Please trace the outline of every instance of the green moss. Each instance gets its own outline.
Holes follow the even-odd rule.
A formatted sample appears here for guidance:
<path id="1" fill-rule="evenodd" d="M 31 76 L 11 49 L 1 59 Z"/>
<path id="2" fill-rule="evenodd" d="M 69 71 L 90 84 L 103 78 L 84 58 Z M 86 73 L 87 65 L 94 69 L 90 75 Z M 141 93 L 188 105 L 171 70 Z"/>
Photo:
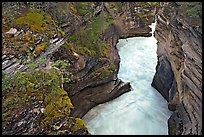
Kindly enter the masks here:
<path id="1" fill-rule="evenodd" d="M 147 5 L 150 6 L 157 6 L 158 4 L 158 2 L 147 2 Z"/>
<path id="2" fill-rule="evenodd" d="M 40 121 L 40 127 L 44 129 L 50 126 L 51 124 L 51 119 L 48 117 L 47 117 L 41 121 L 40 119 L 41 123 Z"/>
<path id="3" fill-rule="evenodd" d="M 75 50 L 72 44 L 70 43 L 67 44 L 68 50 L 74 51 Z"/>
<path id="4" fill-rule="evenodd" d="M 44 43 L 40 45 L 39 45 L 35 48 L 34 53 L 37 57 L 38 56 L 44 51 L 45 51 L 45 50 L 47 47 L 45 43 Z"/>
<path id="5" fill-rule="evenodd" d="M 98 77 L 99 79 L 103 79 L 107 77 L 114 72 L 115 68 L 115 65 L 114 64 L 110 64 L 110 65 L 99 68 L 94 71 L 90 74 L 90 77 Z"/>
<path id="6" fill-rule="evenodd" d="M 103 43 L 97 46 L 99 46 L 99 53 L 101 56 L 102 57 L 109 58 L 110 56 L 110 51 L 111 45 L 106 43 Z"/>
<path id="7" fill-rule="evenodd" d="M 16 25 L 25 25 L 31 29 L 33 31 L 38 31 L 36 32 L 42 31 L 43 28 L 44 30 L 43 26 L 46 27 L 47 30 L 47 24 L 45 24 L 43 17 L 43 16 L 40 12 L 40 11 L 36 9 L 31 9 L 33 10 L 29 10 L 29 12 L 24 16 L 17 19 L 16 20 Z"/>
<path id="8" fill-rule="evenodd" d="M 65 116 L 69 116 L 70 112 L 70 109 L 74 107 L 73 106 L 71 102 L 71 101 L 67 95 L 67 93 L 63 90 L 60 91 L 62 92 L 56 92 L 57 94 L 55 96 L 51 94 L 48 95 L 45 99 L 45 103 L 46 105 L 44 113 L 45 118 L 42 120 L 41 125 L 42 127 L 51 125 L 52 124 L 51 121 L 55 120 L 53 119 L 58 119 L 63 117 Z"/>
<path id="9" fill-rule="evenodd" d="M 47 105 L 51 102 L 52 98 L 51 94 L 50 94 L 46 96 L 44 102 L 45 105 Z"/>
<path id="10" fill-rule="evenodd" d="M 62 29 L 57 30 L 59 31 L 59 34 L 57 35 L 61 35 L 63 38 L 65 36 L 65 32 L 62 31 Z"/>
<path id="11" fill-rule="evenodd" d="M 42 11 L 37 9 L 30 9 L 26 15 L 18 18 L 16 20 L 16 25 L 18 26 L 27 27 L 31 29 L 31 31 L 36 32 L 48 31 L 51 30 L 52 27 L 56 27 L 55 21 L 53 20 L 52 19 L 49 15 Z"/>
<path id="12" fill-rule="evenodd" d="M 76 4 L 75 4 L 72 2 L 68 2 L 68 7 L 70 11 L 74 14 L 76 14 L 77 13 Z"/>
<path id="13" fill-rule="evenodd" d="M 5 107 L 12 108 L 16 105 L 15 104 L 19 103 L 21 100 L 22 99 L 18 96 L 12 95 L 14 96 L 9 96 L 4 102 Z"/>
<path id="14" fill-rule="evenodd" d="M 43 101 L 43 106 L 41 106 L 45 108 L 45 110 L 42 117 L 42 114 L 38 120 L 38 121 L 42 128 L 43 128 L 47 127 L 51 125 L 53 120 L 61 118 L 65 116 L 69 116 L 71 110 L 69 109 L 73 108 L 73 106 L 67 94 L 67 92 L 60 88 L 59 76 L 55 74 L 41 70 L 33 70 L 30 72 L 21 72 L 17 73 L 12 77 L 10 82 L 11 90 L 11 91 L 4 95 L 5 98 L 3 102 L 3 108 L 8 110 L 13 109 L 18 110 L 19 106 L 20 107 L 27 102 L 30 103 L 37 101 Z M 29 98 L 33 98 L 34 96 L 34 100 Z M 14 113 L 13 111 L 10 113 Z M 4 118 L 6 114 L 4 114 Z M 11 115 L 13 114 L 9 114 L 7 115 Z"/>
<path id="15" fill-rule="evenodd" d="M 28 56 L 32 59 L 35 57 L 39 56 L 42 51 L 45 50 L 45 45 L 50 46 L 49 42 L 52 37 L 56 34 L 60 37 L 64 37 L 65 33 L 56 25 L 56 21 L 52 19 L 50 15 L 40 10 L 36 9 L 30 9 L 27 11 L 25 11 L 25 13 L 21 15 L 20 14 L 16 20 L 15 18 L 15 22 L 11 27 L 16 27 L 19 31 L 21 28 L 25 32 L 28 30 L 32 32 L 32 34 L 31 33 L 27 34 L 23 33 L 18 36 L 14 37 L 4 37 L 4 45 L 7 45 L 7 49 L 10 53 L 15 55 L 19 57 L 23 56 L 27 57 Z M 39 45 L 36 47 L 35 43 L 41 38 L 43 38 L 44 42 L 43 45 Z M 25 59 L 24 63 L 27 62 L 25 57 L 24 59 Z M 35 34 L 38 33 L 38 35 L 33 35 L 34 33 Z M 33 52 L 33 49 L 35 49 L 35 52 Z"/>
<path id="16" fill-rule="evenodd" d="M 86 47 L 79 47 L 79 46 L 75 48 L 75 52 L 81 55 L 90 55 L 88 56 L 92 57 L 97 54 L 96 53 L 94 50 L 90 50 Z"/>
<path id="17" fill-rule="evenodd" d="M 49 38 L 52 38 L 55 34 L 56 33 L 53 29 L 52 31 L 49 31 L 48 34 Z M 38 39 L 39 40 L 34 40 L 36 41 L 40 40 Z"/>
<path id="18" fill-rule="evenodd" d="M 44 101 L 45 105 L 45 109 L 44 114 L 45 118 L 42 121 L 41 125 L 46 126 L 44 125 L 48 126 L 52 123 L 49 123 L 55 119 L 57 119 L 61 118 L 65 116 L 69 116 L 70 112 L 70 109 L 73 108 L 71 101 L 67 95 L 66 91 L 62 90 L 59 86 L 57 88 L 55 85 L 55 92 L 52 92 L 48 94 Z"/>
<path id="19" fill-rule="evenodd" d="M 67 122 L 68 127 L 69 126 L 73 124 L 73 119 L 71 118 L 69 118 Z"/>
<path id="20" fill-rule="evenodd" d="M 75 118 L 76 122 L 74 126 L 72 127 L 72 131 L 75 132 L 81 129 L 86 129 L 87 130 L 86 126 L 84 124 L 83 120 L 79 118 Z"/>

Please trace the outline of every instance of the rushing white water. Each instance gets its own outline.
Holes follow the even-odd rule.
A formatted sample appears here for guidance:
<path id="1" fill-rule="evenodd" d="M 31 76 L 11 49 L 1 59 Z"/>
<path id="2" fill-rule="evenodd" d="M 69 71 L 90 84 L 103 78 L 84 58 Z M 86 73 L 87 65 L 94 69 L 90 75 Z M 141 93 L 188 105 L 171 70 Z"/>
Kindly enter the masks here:
<path id="1" fill-rule="evenodd" d="M 105 135 L 109 134 L 116 135 L 155 135 L 163 135 L 168 134 L 168 128 L 167 121 L 171 113 L 168 109 L 167 102 L 151 85 L 152 80 L 155 73 L 155 69 L 157 61 L 156 48 L 157 50 L 156 40 L 153 36 L 151 37 L 137 37 L 119 40 L 117 47 L 121 60 L 119 69 L 118 78 L 125 82 L 131 82 L 132 90 L 109 102 L 104 103 L 97 106 L 90 110 L 83 118 L 83 119 L 91 134 L 99 135 L 101 134 Z M 154 33 L 155 27 L 155 22 L 150 26 Z"/>

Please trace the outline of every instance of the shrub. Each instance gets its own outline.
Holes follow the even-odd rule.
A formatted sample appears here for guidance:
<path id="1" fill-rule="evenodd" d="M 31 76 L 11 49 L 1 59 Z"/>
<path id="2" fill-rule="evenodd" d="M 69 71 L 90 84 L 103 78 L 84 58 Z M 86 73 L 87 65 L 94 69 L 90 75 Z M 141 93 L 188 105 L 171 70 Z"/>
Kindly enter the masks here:
<path id="1" fill-rule="evenodd" d="M 99 79 L 103 79 L 107 77 L 115 71 L 115 65 L 114 64 L 110 64 L 110 65 L 99 68 L 95 70 L 91 73 L 90 77 L 98 77 Z"/>
<path id="2" fill-rule="evenodd" d="M 90 2 L 77 2 L 76 4 L 76 8 L 77 14 L 80 14 L 78 15 L 83 16 L 89 13 L 90 13 L 91 9 L 90 6 Z"/>
<path id="3" fill-rule="evenodd" d="M 85 129 L 83 128 L 87 129 L 84 124 L 83 120 L 79 118 L 75 118 L 75 122 L 76 121 L 74 126 L 72 127 L 72 131 L 75 132 L 81 129 Z"/>
<path id="4" fill-rule="evenodd" d="M 42 44 L 37 46 L 34 51 L 34 54 L 37 56 L 41 54 L 41 52 L 45 51 L 46 47 L 47 47 L 45 43 Z"/>
<path id="5" fill-rule="evenodd" d="M 198 2 L 177 2 L 178 6 L 179 4 L 178 14 L 183 17 L 190 23 L 195 26 L 202 26 L 202 3 Z"/>
<path id="6" fill-rule="evenodd" d="M 16 111 L 24 105 L 37 101 L 43 101 L 43 106 L 40 106 L 46 109 L 45 110 L 43 114 L 42 114 L 38 117 L 39 121 L 38 121 L 42 128 L 45 128 L 51 125 L 53 120 L 56 119 L 66 116 L 69 116 L 71 109 L 73 106 L 67 94 L 67 92 L 60 88 L 60 77 L 53 73 L 44 71 L 42 70 L 31 70 L 33 71 L 22 72 L 18 72 L 16 73 L 10 78 L 9 83 L 10 88 L 9 89 L 10 92 L 6 92 L 6 94 L 4 94 L 3 108 L 3 113 L 5 113 L 9 110 L 10 110 L 8 114 L 6 115 L 11 116 L 16 113 L 14 112 Z M 13 119 L 8 119 L 5 115 L 5 121 L 8 121 Z M 8 90 L 8 88 L 4 88 L 4 90 Z M 33 99 L 30 98 L 32 97 Z"/>
<path id="7" fill-rule="evenodd" d="M 108 44 L 104 43 L 102 43 L 101 39 L 102 35 L 102 31 L 104 28 L 104 30 L 111 24 L 113 20 L 110 16 L 104 15 L 104 19 L 100 18 L 99 16 L 97 17 L 89 24 L 84 28 L 82 27 L 78 29 L 77 33 L 74 33 L 76 34 L 69 37 L 69 41 L 74 44 L 74 50 L 79 54 L 84 55 L 86 54 L 92 57 L 97 54 L 100 57 L 109 57 L 110 50 L 110 46 Z"/>

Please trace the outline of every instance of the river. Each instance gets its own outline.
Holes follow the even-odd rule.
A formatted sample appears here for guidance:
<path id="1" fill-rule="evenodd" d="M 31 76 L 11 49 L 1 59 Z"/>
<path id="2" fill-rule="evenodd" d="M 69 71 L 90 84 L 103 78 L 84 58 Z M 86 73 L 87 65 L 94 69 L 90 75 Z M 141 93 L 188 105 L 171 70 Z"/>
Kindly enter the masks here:
<path id="1" fill-rule="evenodd" d="M 82 118 L 91 134 L 96 135 L 156 135 L 168 135 L 168 128 L 167 121 L 170 116 L 172 112 L 168 110 L 168 103 L 151 85 L 152 80 L 156 70 L 157 56 L 156 52 L 157 48 L 157 40 L 152 36 L 150 37 L 136 37 L 125 39 L 120 39 L 117 45 L 118 52 L 121 60 L 118 74 L 118 78 L 125 82 L 130 82 L 132 90 L 111 101 L 99 105 L 93 108 Z M 155 27 L 155 23 L 150 25 L 154 33 Z"/>

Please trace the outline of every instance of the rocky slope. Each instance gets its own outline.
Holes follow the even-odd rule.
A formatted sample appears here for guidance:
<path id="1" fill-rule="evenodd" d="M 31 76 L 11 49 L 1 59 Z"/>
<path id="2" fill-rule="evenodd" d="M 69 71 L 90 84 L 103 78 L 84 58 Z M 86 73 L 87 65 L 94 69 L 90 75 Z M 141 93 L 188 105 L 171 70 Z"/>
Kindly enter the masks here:
<path id="1" fill-rule="evenodd" d="M 128 3 L 75 3 L 65 3 L 45 2 L 39 3 L 21 2 L 19 3 L 3 3 L 3 42 L 2 71 L 4 75 L 3 82 L 3 134 L 89 134 L 83 122 L 80 118 L 93 107 L 99 104 L 113 99 L 130 90 L 130 83 L 124 83 L 116 77 L 118 73 L 120 59 L 115 47 L 119 38 L 125 38 L 133 36 L 150 36 L 151 29 L 147 26 L 154 21 L 153 15 L 155 11 L 151 4 L 143 10 L 145 4 L 137 5 L 131 5 Z M 140 8 L 138 15 L 134 10 L 135 6 Z M 38 7 L 41 11 L 35 9 Z"/>
<path id="2" fill-rule="evenodd" d="M 183 12 L 186 10 L 194 10 L 189 8 L 185 10 L 182 6 L 187 3 L 179 3 L 167 2 L 165 3 L 160 3 L 160 9 L 157 15 L 157 23 L 155 32 L 155 36 L 158 41 L 158 50 L 157 48 L 158 61 L 156 69 L 156 73 L 153 80 L 152 85 L 154 87 L 160 92 L 169 103 L 169 109 L 174 111 L 172 115 L 168 120 L 169 130 L 169 134 L 184 135 L 191 134 L 198 135 L 202 134 L 202 30 L 200 24 L 199 24 L 201 17 L 192 19 L 197 21 L 196 25 L 189 21 L 184 18 L 180 12 L 179 7 Z M 200 15 L 195 12 L 195 16 Z M 195 3 L 196 7 L 200 5 Z"/>
<path id="3" fill-rule="evenodd" d="M 92 58 L 92 60 L 87 63 L 85 68 L 76 74 L 79 76 L 77 81 L 73 83 L 67 84 L 65 82 L 65 87 L 71 87 L 71 91 L 72 92 L 68 93 L 75 107 L 71 114 L 76 117 L 81 117 L 87 113 L 91 108 L 101 103 L 109 101 L 130 90 L 130 83 L 124 83 L 117 78 L 117 74 L 119 67 L 119 63 L 120 59 L 115 46 L 120 38 L 125 38 L 135 36 L 150 36 L 151 29 L 147 25 L 149 24 L 144 25 L 141 29 L 141 26 L 138 27 L 130 22 L 136 23 L 132 18 L 129 7 L 123 7 L 125 12 L 119 13 L 113 14 L 115 13 L 110 13 L 114 18 L 114 23 L 112 24 L 104 30 L 103 38 L 105 42 L 111 45 L 110 52 L 110 56 L 109 60 L 105 59 L 103 61 L 104 65 L 110 64 L 114 64 L 116 67 L 111 74 L 104 74 L 107 76 L 99 77 L 89 78 L 89 71 L 94 69 L 100 67 L 100 63 L 98 61 L 97 57 Z M 111 12 L 108 3 L 105 3 L 107 11 Z M 154 11 L 153 7 L 151 12 L 155 12 Z M 95 75 L 98 70 L 94 71 Z M 148 23 L 152 23 L 153 19 Z"/>

